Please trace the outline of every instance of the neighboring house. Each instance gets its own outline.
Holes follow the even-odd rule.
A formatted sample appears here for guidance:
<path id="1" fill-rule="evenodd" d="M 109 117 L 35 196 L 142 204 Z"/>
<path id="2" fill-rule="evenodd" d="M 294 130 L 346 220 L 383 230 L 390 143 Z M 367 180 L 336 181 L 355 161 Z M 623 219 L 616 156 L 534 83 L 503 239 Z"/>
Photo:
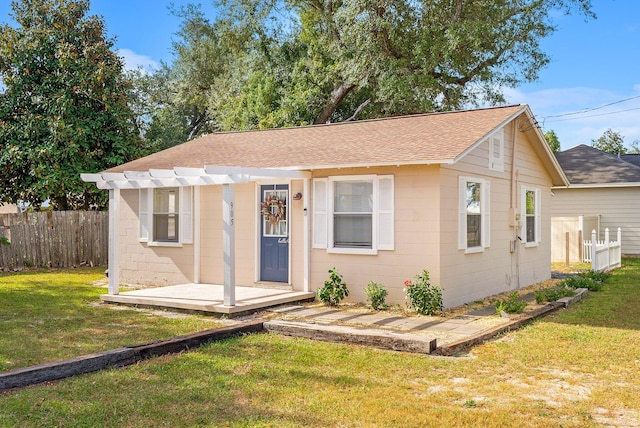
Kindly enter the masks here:
<path id="1" fill-rule="evenodd" d="M 451 307 L 550 278 L 550 227 L 551 187 L 568 184 L 527 105 L 504 107 L 420 115 L 283 129 L 211 134 L 98 174 L 84 174 L 82 178 L 110 191 L 111 236 L 114 243 L 110 260 L 110 293 L 118 293 L 118 282 L 158 286 L 193 282 L 225 285 L 225 293 L 239 285 L 259 286 L 263 283 L 285 283 L 294 290 L 313 291 L 321 287 L 333 266 L 342 274 L 351 291 L 348 301 L 367 301 L 363 290 L 369 281 L 381 282 L 389 292 L 387 303 L 405 303 L 404 282 L 427 268 L 432 284 L 442 286 L 445 306 Z"/>
<path id="2" fill-rule="evenodd" d="M 570 233 L 571 248 L 576 248 L 573 244 L 578 242 L 578 230 L 583 230 L 583 239 L 590 240 L 592 229 L 597 231 L 599 240 L 604 239 L 605 228 L 610 228 L 610 238 L 614 240 L 619 226 L 622 230 L 622 254 L 640 254 L 640 165 L 640 155 L 634 154 L 615 156 L 586 145 L 580 145 L 556 154 L 557 159 L 569 180 L 570 186 L 553 187 L 552 217 L 559 230 L 554 236 L 560 236 L 566 232 Z M 556 251 L 555 248 L 564 248 L 565 244 L 554 239 L 554 254 L 558 253 L 562 261 L 562 250 Z M 577 250 L 573 250 L 571 258 L 572 262 L 577 259 Z"/>

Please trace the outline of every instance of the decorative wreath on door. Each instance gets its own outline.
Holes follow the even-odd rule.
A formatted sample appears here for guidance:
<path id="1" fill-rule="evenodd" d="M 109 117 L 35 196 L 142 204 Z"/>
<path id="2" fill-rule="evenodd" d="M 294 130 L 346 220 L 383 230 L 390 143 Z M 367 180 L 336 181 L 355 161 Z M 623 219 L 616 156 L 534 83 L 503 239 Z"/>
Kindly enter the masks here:
<path id="1" fill-rule="evenodd" d="M 268 195 L 265 199 L 261 204 L 261 213 L 264 218 L 272 225 L 276 224 L 285 217 L 285 202 L 274 195 Z"/>

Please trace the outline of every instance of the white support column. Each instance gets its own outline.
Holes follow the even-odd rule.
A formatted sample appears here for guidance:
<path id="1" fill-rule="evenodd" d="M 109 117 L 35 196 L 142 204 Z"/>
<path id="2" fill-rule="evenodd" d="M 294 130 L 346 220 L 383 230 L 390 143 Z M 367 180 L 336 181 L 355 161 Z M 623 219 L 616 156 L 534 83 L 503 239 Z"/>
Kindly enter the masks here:
<path id="1" fill-rule="evenodd" d="M 120 254 L 119 250 L 120 232 L 119 228 L 120 200 L 120 189 L 109 189 L 109 200 L 108 204 L 109 222 L 108 271 L 108 294 L 113 295 L 119 294 L 119 277 L 120 265 L 119 260 Z"/>
<path id="2" fill-rule="evenodd" d="M 233 184 L 222 184 L 223 204 L 223 247 L 224 269 L 224 306 L 235 306 L 235 236 L 234 213 L 234 198 L 235 190 Z"/>
<path id="3" fill-rule="evenodd" d="M 310 179 L 305 178 L 303 182 L 303 209 L 304 213 L 303 226 L 304 230 L 303 235 L 303 284 L 305 293 L 310 291 L 310 213 L 309 209 L 310 193 Z"/>
<path id="4" fill-rule="evenodd" d="M 597 267 L 596 253 L 597 243 L 597 238 L 595 228 L 592 232 L 591 249 L 591 270 L 596 271 L 598 270 Z"/>
<path id="5" fill-rule="evenodd" d="M 194 263 L 194 283 L 198 284 L 200 283 L 201 267 L 201 242 L 200 211 L 200 186 L 194 186 L 193 191 L 193 205 L 192 209 L 193 229 L 193 241 Z"/>

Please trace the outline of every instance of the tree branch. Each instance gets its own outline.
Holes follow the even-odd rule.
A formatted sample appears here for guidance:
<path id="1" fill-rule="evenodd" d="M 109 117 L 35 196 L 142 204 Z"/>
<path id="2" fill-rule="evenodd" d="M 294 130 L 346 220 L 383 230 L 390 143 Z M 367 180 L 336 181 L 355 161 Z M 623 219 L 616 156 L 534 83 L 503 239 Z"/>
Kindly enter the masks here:
<path id="1" fill-rule="evenodd" d="M 346 122 L 355 120 L 357 116 L 363 108 L 367 106 L 371 101 L 371 99 L 368 99 L 365 101 L 357 107 L 352 116 L 343 121 L 345 121 Z"/>
<path id="2" fill-rule="evenodd" d="M 356 85 L 344 82 L 335 89 L 332 92 L 329 100 L 320 114 L 316 118 L 314 121 L 314 124 L 323 124 L 328 122 L 331 116 L 336 110 L 343 101 L 348 94 L 356 87 Z"/>

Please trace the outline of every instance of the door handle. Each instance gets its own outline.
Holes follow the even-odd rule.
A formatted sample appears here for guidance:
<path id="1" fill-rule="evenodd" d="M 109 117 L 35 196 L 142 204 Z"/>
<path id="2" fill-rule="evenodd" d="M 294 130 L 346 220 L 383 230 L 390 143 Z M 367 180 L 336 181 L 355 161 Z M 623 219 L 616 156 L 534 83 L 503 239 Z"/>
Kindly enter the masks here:
<path id="1" fill-rule="evenodd" d="M 287 244 L 289 243 L 289 239 L 287 238 L 279 238 L 278 240 L 278 244 Z"/>

